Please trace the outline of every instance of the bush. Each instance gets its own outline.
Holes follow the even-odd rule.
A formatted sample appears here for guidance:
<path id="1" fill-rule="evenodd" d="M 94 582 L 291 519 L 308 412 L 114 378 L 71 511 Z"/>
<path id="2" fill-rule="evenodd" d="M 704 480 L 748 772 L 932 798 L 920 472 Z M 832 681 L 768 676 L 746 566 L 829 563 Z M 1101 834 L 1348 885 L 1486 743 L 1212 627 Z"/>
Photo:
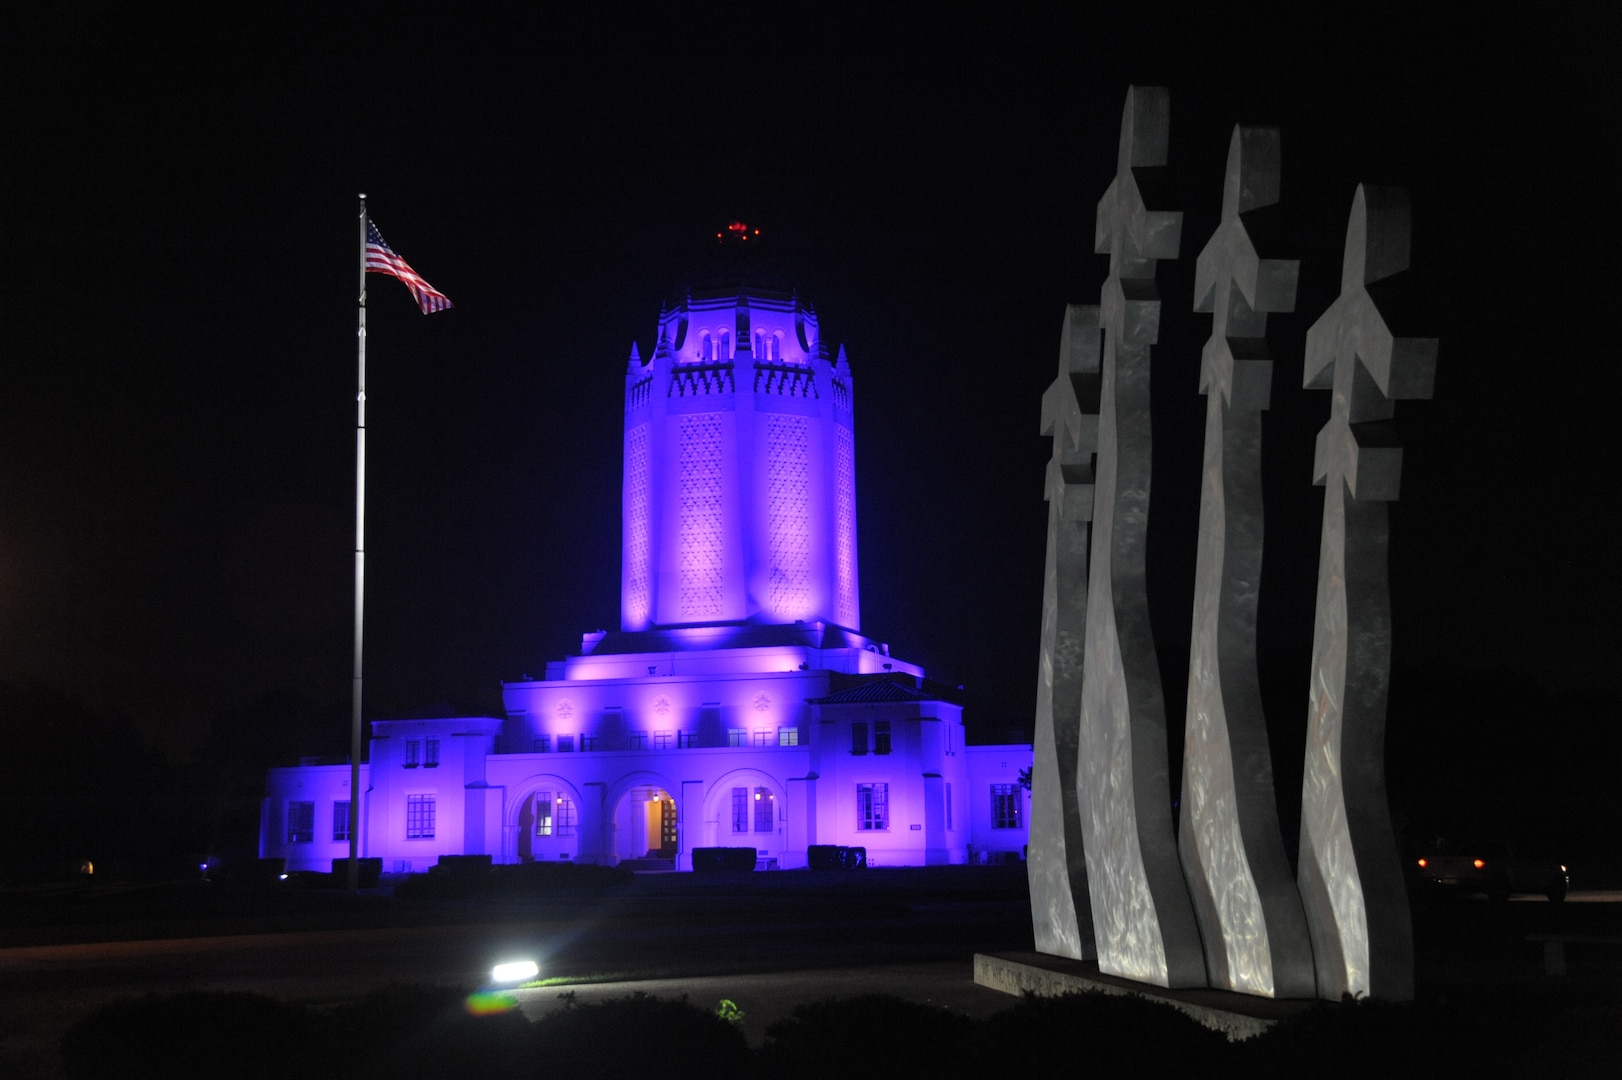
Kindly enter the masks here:
<path id="1" fill-rule="evenodd" d="M 471 1016 L 466 1006 L 467 996 L 462 989 L 418 986 L 393 986 L 329 1013 L 324 1029 L 326 1041 L 318 1060 L 326 1067 L 314 1070 L 312 1075 L 350 1078 L 355 1076 L 391 1080 L 402 1077 L 427 1080 L 459 1080 L 471 1076 L 486 1080 L 538 1076 L 533 1049 L 534 1026 L 518 1011 Z M 307 1068 L 300 1080 L 310 1077 L 313 1071 Z"/>
<path id="2" fill-rule="evenodd" d="M 701 847 L 692 849 L 693 871 L 699 873 L 729 871 L 741 872 L 754 870 L 757 862 L 757 852 L 755 848 L 727 847 Z"/>
<path id="3" fill-rule="evenodd" d="M 283 1078 L 307 1073 L 309 1046 L 316 1031 L 315 1019 L 304 1009 L 251 993 L 191 992 L 161 997 L 156 994 L 115 1002 L 93 1013 L 67 1031 L 60 1042 L 65 1074 L 73 1080 L 121 1079 L 134 1075 L 167 1076 L 227 1076 L 247 1078 Z"/>
<path id="4" fill-rule="evenodd" d="M 981 1068 L 1031 1076 L 1064 1075 L 1074 1071 L 1079 1048 L 1083 1048 L 1089 1073 L 1156 1076 L 1195 1075 L 1224 1071 L 1218 1066 L 1233 1048 L 1224 1034 L 1207 1028 L 1170 1005 L 1136 996 L 1093 992 L 1044 997 L 1026 994 L 1017 1006 L 991 1017 L 981 1027 L 977 1044 Z"/>
<path id="5" fill-rule="evenodd" d="M 831 845 L 811 845 L 807 850 L 808 867 L 813 870 L 853 870 L 866 868 L 867 864 L 865 847 L 850 847 Z"/>
<path id="6" fill-rule="evenodd" d="M 712 1011 L 689 1004 L 686 999 L 665 1000 L 638 993 L 629 997 L 582 1005 L 569 998 L 567 1005 L 536 1022 L 532 1061 L 544 1065 L 545 1075 L 603 1080 L 728 1080 L 750 1076 L 751 1056 L 742 1031 Z"/>
<path id="7" fill-rule="evenodd" d="M 473 854 L 471 855 L 441 855 L 433 868 L 428 873 L 461 878 L 485 878 L 491 873 L 493 859 L 489 854 Z"/>
<path id="8" fill-rule="evenodd" d="M 363 857 L 358 859 L 358 887 L 363 889 L 376 888 L 380 883 L 382 868 L 382 857 Z M 348 868 L 349 860 L 346 856 L 332 859 L 331 876 L 338 887 L 348 888 Z"/>
<path id="9" fill-rule="evenodd" d="M 634 880 L 634 873 L 628 869 L 584 863 L 561 862 L 553 863 L 532 862 L 494 866 L 486 872 L 468 871 L 434 872 L 424 875 L 414 875 L 395 885 L 394 898 L 402 900 L 453 900 L 479 897 L 506 900 L 526 900 L 551 891 L 576 890 L 597 891 Z"/>
<path id="10" fill-rule="evenodd" d="M 885 1077 L 964 1075 L 974 1042 L 973 1022 L 939 1007 L 920 1004 L 890 995 L 874 994 L 797 1006 L 791 1017 L 772 1023 L 759 1056 L 763 1074 L 774 1078 Z M 1068 1069 L 1056 1076 L 1075 1071 L 1074 1043 Z M 996 1075 L 1009 1074 L 999 1062 Z"/>

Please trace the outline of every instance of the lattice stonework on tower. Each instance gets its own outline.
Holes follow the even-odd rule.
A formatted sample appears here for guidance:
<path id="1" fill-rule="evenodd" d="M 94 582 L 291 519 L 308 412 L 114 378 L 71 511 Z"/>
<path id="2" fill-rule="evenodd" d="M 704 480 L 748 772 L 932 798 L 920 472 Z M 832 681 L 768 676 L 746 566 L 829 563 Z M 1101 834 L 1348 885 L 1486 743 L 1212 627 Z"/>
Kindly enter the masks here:
<path id="1" fill-rule="evenodd" d="M 633 429 L 628 436 L 626 454 L 626 542 L 625 604 L 627 616 L 632 624 L 639 626 L 646 622 L 651 612 L 650 565 L 651 545 L 650 496 L 650 441 L 648 425 L 644 424 Z"/>
<path id="2" fill-rule="evenodd" d="M 677 471 L 679 499 L 678 536 L 678 570 L 680 618 L 686 622 L 721 615 L 723 594 L 723 447 L 721 434 L 722 416 L 718 412 L 685 415 L 680 419 L 678 467 Z"/>
<path id="3" fill-rule="evenodd" d="M 801 618 L 811 614 L 811 506 L 809 476 L 809 420 L 798 415 L 768 415 L 765 422 L 766 447 L 768 546 L 771 569 L 767 593 L 768 608 L 782 618 Z"/>
<path id="4" fill-rule="evenodd" d="M 856 577 L 856 538 L 854 484 L 854 444 L 850 428 L 838 426 L 836 430 L 835 525 L 835 600 L 837 621 L 844 626 L 857 629 L 858 603 Z"/>

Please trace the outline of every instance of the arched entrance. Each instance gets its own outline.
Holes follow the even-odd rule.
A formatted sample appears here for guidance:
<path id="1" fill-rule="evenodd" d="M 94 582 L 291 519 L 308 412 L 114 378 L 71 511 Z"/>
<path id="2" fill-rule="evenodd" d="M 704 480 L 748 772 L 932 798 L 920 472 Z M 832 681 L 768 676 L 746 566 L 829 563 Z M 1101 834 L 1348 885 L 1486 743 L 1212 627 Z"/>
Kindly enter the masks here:
<path id="1" fill-rule="evenodd" d="M 654 859 L 674 861 L 678 851 L 677 812 L 676 801 L 667 790 L 655 783 L 645 783 L 631 787 L 622 794 L 615 809 L 614 852 L 617 861 Z"/>
<path id="2" fill-rule="evenodd" d="M 760 860 L 779 860 L 784 852 L 787 803 L 785 789 L 777 778 L 757 769 L 742 769 L 727 773 L 711 785 L 705 796 L 704 811 L 708 844 L 725 847 L 754 847 Z"/>
<path id="3" fill-rule="evenodd" d="M 572 861 L 579 852 L 580 810 L 576 794 L 570 786 L 557 778 L 542 778 L 539 786 L 523 797 L 519 810 L 517 827 L 517 854 L 519 861 Z M 547 783 L 547 779 L 556 779 L 556 783 Z"/>

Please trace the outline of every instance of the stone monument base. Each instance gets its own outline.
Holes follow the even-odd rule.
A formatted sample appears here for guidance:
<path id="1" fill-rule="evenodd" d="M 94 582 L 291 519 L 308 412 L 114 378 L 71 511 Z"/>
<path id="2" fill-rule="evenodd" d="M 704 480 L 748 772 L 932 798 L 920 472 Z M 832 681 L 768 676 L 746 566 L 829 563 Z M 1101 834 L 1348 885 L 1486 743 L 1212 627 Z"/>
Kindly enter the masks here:
<path id="1" fill-rule="evenodd" d="M 1214 989 L 1170 990 L 1099 972 L 1097 961 L 1080 961 L 1034 952 L 1013 952 L 1002 954 L 974 954 L 974 981 L 981 986 L 1018 996 L 1028 992 L 1040 996 L 1059 996 L 1067 993 L 1088 992 L 1138 996 L 1174 1007 L 1209 1028 L 1225 1033 L 1231 1041 L 1241 1041 L 1263 1033 L 1278 1021 L 1304 1012 L 1312 1007 L 1315 999 L 1271 999 Z"/>

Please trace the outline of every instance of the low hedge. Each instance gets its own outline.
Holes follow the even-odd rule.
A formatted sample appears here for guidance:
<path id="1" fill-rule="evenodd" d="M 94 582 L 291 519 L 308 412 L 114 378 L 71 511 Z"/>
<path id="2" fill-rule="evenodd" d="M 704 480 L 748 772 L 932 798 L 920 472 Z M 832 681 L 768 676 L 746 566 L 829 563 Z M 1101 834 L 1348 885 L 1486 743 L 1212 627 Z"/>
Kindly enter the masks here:
<path id="1" fill-rule="evenodd" d="M 832 845 L 811 845 L 807 852 L 808 867 L 813 870 L 854 870 L 867 868 L 866 847 L 851 847 Z"/>
<path id="2" fill-rule="evenodd" d="M 729 847 L 701 847 L 692 849 L 693 870 L 698 873 L 717 872 L 751 872 L 755 869 L 757 861 L 757 852 L 755 848 Z"/>

